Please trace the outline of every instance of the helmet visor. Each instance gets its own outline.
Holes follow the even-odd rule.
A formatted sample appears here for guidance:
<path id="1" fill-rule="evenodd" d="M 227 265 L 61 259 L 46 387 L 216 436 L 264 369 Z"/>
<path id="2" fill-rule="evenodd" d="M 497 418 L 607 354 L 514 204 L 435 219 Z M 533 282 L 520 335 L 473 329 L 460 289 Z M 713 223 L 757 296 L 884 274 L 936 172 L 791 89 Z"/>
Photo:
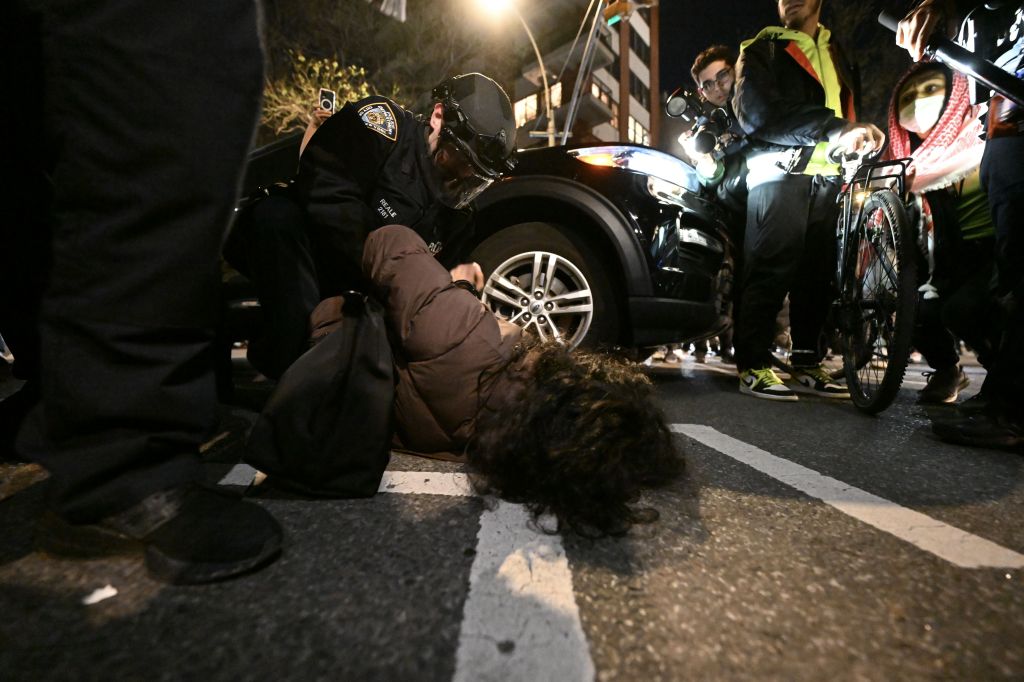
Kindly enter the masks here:
<path id="1" fill-rule="evenodd" d="M 497 178 L 508 165 L 506 160 L 509 155 L 506 149 L 506 139 L 504 130 L 499 130 L 497 135 L 489 136 L 477 132 L 456 103 L 444 109 L 444 128 L 452 141 L 458 145 L 465 155 L 469 157 L 480 172 L 485 175 Z"/>
<path id="2" fill-rule="evenodd" d="M 435 155 L 435 163 L 441 175 L 441 201 L 450 208 L 462 209 L 493 183 L 499 174 L 483 166 L 470 151 L 467 146 L 446 128 L 442 128 L 438 149 Z"/>

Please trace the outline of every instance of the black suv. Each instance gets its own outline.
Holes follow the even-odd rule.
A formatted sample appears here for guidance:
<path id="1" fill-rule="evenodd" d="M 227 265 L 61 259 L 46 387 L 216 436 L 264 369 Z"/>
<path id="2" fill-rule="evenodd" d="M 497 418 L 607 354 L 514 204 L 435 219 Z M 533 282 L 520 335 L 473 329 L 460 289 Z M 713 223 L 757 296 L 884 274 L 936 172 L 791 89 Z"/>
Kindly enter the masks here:
<path id="1" fill-rule="evenodd" d="M 598 146 L 541 148 L 521 151 L 516 169 L 477 199 L 477 245 L 472 254 L 489 276 L 483 299 L 498 313 L 536 331 L 543 337 L 559 337 L 572 344 L 608 342 L 636 346 L 700 339 L 716 334 L 726 325 L 733 264 L 732 247 L 720 209 L 700 196 L 700 187 L 693 169 L 676 158 L 640 145 L 612 144 Z"/>
<path id="2" fill-rule="evenodd" d="M 482 298 L 497 313 L 535 331 L 543 338 L 559 338 L 572 345 L 606 343 L 637 347 L 694 340 L 714 335 L 726 327 L 733 268 L 732 247 L 720 208 L 700 196 L 700 185 L 692 168 L 676 158 L 640 145 L 611 144 L 596 146 L 551 147 L 520 151 L 516 169 L 476 199 L 476 234 L 471 259 L 479 262 L 488 278 Z M 288 138 L 253 153 L 245 185 L 251 187 L 269 184 L 281 158 L 297 159 L 297 139 Z"/>

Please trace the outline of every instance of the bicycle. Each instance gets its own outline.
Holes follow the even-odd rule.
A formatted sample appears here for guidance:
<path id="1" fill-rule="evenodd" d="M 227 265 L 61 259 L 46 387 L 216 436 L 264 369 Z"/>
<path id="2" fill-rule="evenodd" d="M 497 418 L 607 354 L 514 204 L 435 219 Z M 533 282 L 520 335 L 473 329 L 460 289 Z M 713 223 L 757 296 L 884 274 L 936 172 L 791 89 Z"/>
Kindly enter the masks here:
<path id="1" fill-rule="evenodd" d="M 854 405 L 866 413 L 875 414 L 887 408 L 898 394 L 909 359 L 917 300 L 917 274 L 911 227 L 901 198 L 905 193 L 906 172 L 910 159 L 878 162 L 868 161 L 857 155 L 835 150 L 829 156 L 843 168 L 843 187 L 837 198 L 838 209 L 835 284 L 837 295 L 831 310 L 832 323 L 837 331 L 847 385 Z"/>

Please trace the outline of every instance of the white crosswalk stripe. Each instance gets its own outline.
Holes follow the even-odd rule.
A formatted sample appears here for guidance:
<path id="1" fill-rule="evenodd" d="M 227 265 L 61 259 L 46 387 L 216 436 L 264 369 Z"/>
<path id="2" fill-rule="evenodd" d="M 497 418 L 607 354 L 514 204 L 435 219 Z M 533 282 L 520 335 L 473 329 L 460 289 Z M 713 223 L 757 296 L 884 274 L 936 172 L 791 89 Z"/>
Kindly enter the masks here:
<path id="1" fill-rule="evenodd" d="M 560 535 L 544 533 L 531 525 L 528 511 L 521 505 L 495 501 L 482 514 L 475 559 L 470 571 L 470 586 L 463 613 L 454 679 L 458 682 L 557 680 L 567 682 L 582 682 L 594 679 L 595 671 L 573 591 L 571 572 Z M 474 496 L 467 474 L 416 471 L 385 471 L 378 491 L 383 493 Z M 257 471 L 246 464 L 238 464 L 219 481 L 224 485 L 249 485 Z"/>
<path id="2" fill-rule="evenodd" d="M 708 426 L 693 424 L 671 424 L 671 430 L 685 435 L 825 503 L 846 514 L 963 568 L 1024 568 L 1024 555 L 925 515 L 765 451 L 724 434 Z"/>

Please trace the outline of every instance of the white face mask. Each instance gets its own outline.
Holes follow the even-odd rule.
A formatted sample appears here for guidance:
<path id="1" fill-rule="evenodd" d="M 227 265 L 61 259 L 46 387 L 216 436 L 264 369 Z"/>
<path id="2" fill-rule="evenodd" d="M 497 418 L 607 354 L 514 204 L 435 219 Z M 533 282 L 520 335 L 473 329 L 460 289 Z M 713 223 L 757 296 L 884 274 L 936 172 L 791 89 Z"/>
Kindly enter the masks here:
<path id="1" fill-rule="evenodd" d="M 900 111 L 899 117 L 900 125 L 907 130 L 916 133 L 923 133 L 930 130 L 938 121 L 941 115 L 945 98 L 945 94 L 938 94 L 917 99 L 903 107 Z"/>

